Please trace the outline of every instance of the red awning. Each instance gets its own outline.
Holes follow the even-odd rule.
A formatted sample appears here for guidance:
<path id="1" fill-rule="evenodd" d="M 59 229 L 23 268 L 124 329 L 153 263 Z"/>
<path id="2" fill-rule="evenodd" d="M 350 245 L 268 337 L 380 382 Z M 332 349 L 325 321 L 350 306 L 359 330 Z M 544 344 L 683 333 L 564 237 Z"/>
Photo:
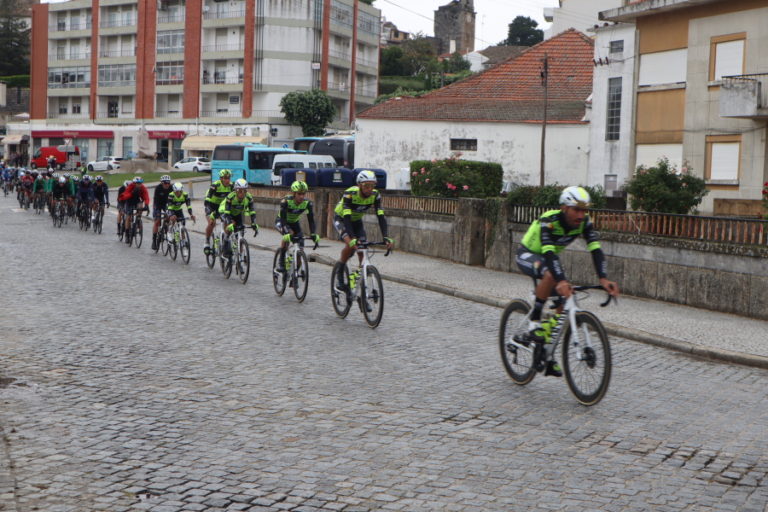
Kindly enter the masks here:
<path id="1" fill-rule="evenodd" d="M 156 131 L 148 130 L 149 138 L 152 139 L 183 139 L 187 136 L 185 131 Z"/>
<path id="2" fill-rule="evenodd" d="M 83 139 L 96 138 L 114 138 L 114 132 L 105 130 L 34 130 L 31 132 L 32 138 L 79 138 Z"/>

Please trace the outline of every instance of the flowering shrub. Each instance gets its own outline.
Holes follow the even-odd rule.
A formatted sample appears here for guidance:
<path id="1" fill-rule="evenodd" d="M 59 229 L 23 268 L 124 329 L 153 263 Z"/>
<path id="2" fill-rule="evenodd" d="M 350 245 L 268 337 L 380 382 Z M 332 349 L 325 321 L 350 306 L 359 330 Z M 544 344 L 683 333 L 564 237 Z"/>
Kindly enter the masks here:
<path id="1" fill-rule="evenodd" d="M 688 166 L 684 165 L 679 173 L 667 159 L 660 159 L 655 167 L 647 168 L 643 166 L 638 167 L 633 177 L 623 187 L 630 196 L 631 209 L 653 212 L 684 214 L 690 213 L 700 204 L 707 193 L 705 182 L 702 178 L 692 175 Z"/>
<path id="2" fill-rule="evenodd" d="M 430 161 L 424 160 L 411 162 L 410 166 L 411 178 L 411 188 L 413 195 L 422 196 L 463 197 L 497 197 L 501 191 L 503 171 L 501 165 L 493 163 L 463 160 L 459 159 L 460 153 L 456 153 L 452 157 L 440 160 L 434 159 Z"/>

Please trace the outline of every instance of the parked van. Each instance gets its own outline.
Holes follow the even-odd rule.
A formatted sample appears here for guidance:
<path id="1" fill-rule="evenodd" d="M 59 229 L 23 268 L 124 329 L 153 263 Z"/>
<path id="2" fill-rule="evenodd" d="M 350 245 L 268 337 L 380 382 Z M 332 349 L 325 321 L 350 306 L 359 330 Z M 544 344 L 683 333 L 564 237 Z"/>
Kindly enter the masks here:
<path id="1" fill-rule="evenodd" d="M 273 160 L 272 185 L 279 185 L 282 183 L 281 174 L 282 169 L 310 169 L 333 168 L 337 166 L 334 158 L 329 155 L 318 155 L 310 154 L 295 153 L 291 154 L 286 154 L 276 155 Z"/>
<path id="2" fill-rule="evenodd" d="M 355 136 L 339 136 L 337 137 L 326 137 L 314 142 L 309 151 L 310 154 L 321 155 L 332 155 L 336 161 L 337 166 L 352 169 L 354 168 L 354 156 Z"/>
<path id="3" fill-rule="evenodd" d="M 81 166 L 79 146 L 49 146 L 47 147 L 41 147 L 35 151 L 30 161 L 30 165 L 31 169 L 40 168 L 44 169 L 48 167 L 49 158 L 53 156 L 55 160 L 55 168 L 59 170 L 67 168 L 70 169 L 78 168 Z"/>

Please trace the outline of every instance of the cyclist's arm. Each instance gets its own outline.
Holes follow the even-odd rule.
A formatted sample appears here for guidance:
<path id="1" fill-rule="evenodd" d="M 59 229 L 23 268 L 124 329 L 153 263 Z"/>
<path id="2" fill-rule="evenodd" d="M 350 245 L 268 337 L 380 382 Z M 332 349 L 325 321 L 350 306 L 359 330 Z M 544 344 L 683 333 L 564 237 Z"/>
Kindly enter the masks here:
<path id="1" fill-rule="evenodd" d="M 286 199 L 282 199 L 280 203 L 279 217 L 281 220 L 283 224 L 287 224 L 288 220 L 287 219 L 288 201 Z"/>
<path id="2" fill-rule="evenodd" d="M 342 211 L 341 215 L 344 223 L 346 232 L 351 235 L 355 232 L 352 224 L 353 193 L 345 193 L 342 199 Z"/>
<path id="3" fill-rule="evenodd" d="M 607 278 L 607 264 L 604 253 L 601 248 L 601 245 L 599 239 L 599 234 L 595 229 L 588 216 L 585 220 L 584 230 L 583 234 L 587 244 L 587 248 L 591 254 L 594 267 L 599 278 Z"/>
<path id="4" fill-rule="evenodd" d="M 380 193 L 376 190 L 376 199 L 374 205 L 381 233 L 384 238 L 388 238 L 388 226 L 384 212 L 381 206 L 381 197 Z"/>
<path id="5" fill-rule="evenodd" d="M 542 256 L 544 257 L 547 267 L 551 272 L 557 283 L 566 280 L 566 277 L 562 265 L 556 252 L 556 247 L 553 239 L 551 230 L 547 224 L 542 223 L 540 232 Z"/>
<path id="6" fill-rule="evenodd" d="M 307 218 L 310 230 L 310 233 L 316 233 L 316 226 L 313 209 L 313 204 L 310 200 L 307 207 Z"/>

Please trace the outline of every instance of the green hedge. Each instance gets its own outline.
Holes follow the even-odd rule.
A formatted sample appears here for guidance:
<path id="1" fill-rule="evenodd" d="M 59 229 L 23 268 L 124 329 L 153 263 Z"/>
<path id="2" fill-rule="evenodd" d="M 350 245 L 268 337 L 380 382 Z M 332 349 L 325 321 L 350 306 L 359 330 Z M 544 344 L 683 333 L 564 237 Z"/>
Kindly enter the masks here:
<path id="1" fill-rule="evenodd" d="M 534 186 L 522 186 L 512 189 L 508 194 L 507 199 L 510 204 L 531 206 L 548 207 L 558 208 L 560 195 L 566 186 L 555 183 L 551 185 L 545 185 L 544 187 Z M 603 187 L 599 186 L 581 186 L 589 192 L 593 204 L 593 208 L 601 209 L 606 207 L 607 201 Z"/>
<path id="2" fill-rule="evenodd" d="M 442 160 L 427 160 L 413 161 L 410 165 L 412 194 L 419 196 L 464 197 L 498 197 L 502 186 L 503 169 L 501 165 L 496 163 L 462 160 L 454 157 Z"/>
<path id="3" fill-rule="evenodd" d="M 6 83 L 8 88 L 22 87 L 23 88 L 29 88 L 30 80 L 30 75 L 16 75 L 10 76 L 0 77 L 0 82 Z"/>

